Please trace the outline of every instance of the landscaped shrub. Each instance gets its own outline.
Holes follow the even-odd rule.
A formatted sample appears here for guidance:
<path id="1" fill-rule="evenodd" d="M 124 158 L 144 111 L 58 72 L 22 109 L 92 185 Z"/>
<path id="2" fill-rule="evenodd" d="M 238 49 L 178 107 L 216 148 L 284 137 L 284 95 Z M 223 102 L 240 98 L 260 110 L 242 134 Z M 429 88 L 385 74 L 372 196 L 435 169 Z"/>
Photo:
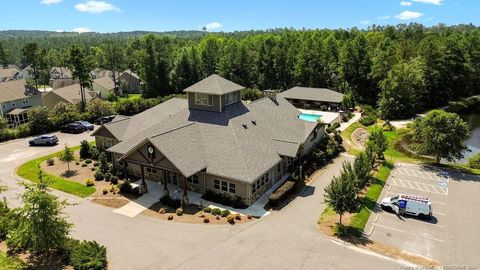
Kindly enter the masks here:
<path id="1" fill-rule="evenodd" d="M 95 180 L 100 181 L 104 180 L 104 174 L 102 172 L 98 171 L 94 174 Z"/>
<path id="2" fill-rule="evenodd" d="M 340 124 L 339 123 L 335 123 L 326 128 L 326 132 L 328 133 L 332 133 L 335 130 L 340 127 Z"/>
<path id="3" fill-rule="evenodd" d="M 85 159 L 91 158 L 91 148 L 89 143 L 85 140 L 81 141 L 80 151 L 79 152 L 80 158 Z"/>
<path id="4" fill-rule="evenodd" d="M 477 154 L 469 158 L 468 162 L 468 166 L 473 169 L 480 169 L 480 153 L 477 153 Z"/>
<path id="5" fill-rule="evenodd" d="M 105 195 L 108 193 L 108 189 L 106 188 L 104 188 L 102 192 L 104 196 Z"/>
<path id="6" fill-rule="evenodd" d="M 85 160 L 85 163 L 88 164 L 92 163 L 92 160 L 88 158 L 88 159 Z"/>
<path id="7" fill-rule="evenodd" d="M 107 172 L 106 174 L 105 172 L 105 181 L 110 182 L 112 177 L 112 174 Z"/>
<path id="8" fill-rule="evenodd" d="M 89 170 L 94 171 L 95 171 L 95 168 L 93 167 Z"/>
<path id="9" fill-rule="evenodd" d="M 236 214 L 235 217 L 236 220 L 241 220 L 241 215 L 240 214 Z"/>
<path id="10" fill-rule="evenodd" d="M 184 212 L 182 208 L 177 208 L 176 211 L 176 215 L 178 216 L 182 216 Z"/>
<path id="11" fill-rule="evenodd" d="M 98 160 L 100 165 L 99 166 L 100 171 L 104 173 L 106 173 L 110 170 L 106 154 L 107 153 L 103 152 L 99 155 Z"/>
<path id="12" fill-rule="evenodd" d="M 161 214 L 165 214 L 166 213 L 166 209 L 162 207 L 162 208 L 159 209 L 159 213 Z"/>
<path id="13" fill-rule="evenodd" d="M 106 269 L 107 265 L 107 251 L 105 247 L 100 245 L 94 241 L 85 241 L 81 242 L 75 241 L 71 241 L 69 246 L 67 247 L 69 255 L 69 263 L 74 269 L 79 270 L 101 270 Z"/>
<path id="14" fill-rule="evenodd" d="M 210 207 L 206 207 L 202 210 L 206 213 L 210 213 L 212 209 Z"/>
<path id="15" fill-rule="evenodd" d="M 127 180 L 120 184 L 120 192 L 125 193 L 125 194 L 132 193 L 133 190 L 131 184 L 130 185 L 130 181 Z"/>
<path id="16" fill-rule="evenodd" d="M 173 220 L 173 215 L 169 215 L 168 218 L 168 220 Z"/>
<path id="17" fill-rule="evenodd" d="M 110 179 L 110 182 L 115 185 L 119 183 L 118 182 L 119 178 L 117 176 L 113 175 L 112 175 Z"/>
<path id="18" fill-rule="evenodd" d="M 100 152 L 99 154 L 99 152 L 96 147 L 91 147 L 90 151 L 91 155 L 91 158 L 95 160 L 98 160 Z"/>
<path id="19" fill-rule="evenodd" d="M 227 222 L 231 223 L 229 224 L 234 224 L 235 222 L 235 217 L 232 215 L 228 215 L 227 218 Z"/>
<path id="20" fill-rule="evenodd" d="M 221 209 L 217 208 L 213 208 L 211 211 L 211 214 L 215 216 L 220 215 L 221 213 Z"/>
<path id="21" fill-rule="evenodd" d="M 287 181 L 274 192 L 271 194 L 269 198 L 269 202 L 274 205 L 278 204 L 279 202 L 292 192 L 295 185 L 295 182 L 291 181 Z"/>
<path id="22" fill-rule="evenodd" d="M 94 181 L 91 179 L 86 179 L 86 185 L 87 187 L 94 186 Z"/>
<path id="23" fill-rule="evenodd" d="M 55 162 L 54 161 L 51 157 L 50 159 L 49 159 L 46 161 L 48 166 L 53 166 Z"/>
<path id="24" fill-rule="evenodd" d="M 203 222 L 205 223 L 209 223 L 209 218 L 208 217 L 204 217 Z"/>
<path id="25" fill-rule="evenodd" d="M 78 161 L 75 162 L 76 165 L 80 165 L 80 162 Z"/>
<path id="26" fill-rule="evenodd" d="M 376 117 L 368 115 L 366 116 L 362 116 L 362 117 L 359 122 L 363 125 L 365 126 L 369 126 L 375 123 L 376 119 Z"/>
<path id="27" fill-rule="evenodd" d="M 164 195 L 160 200 L 161 203 L 167 206 L 169 206 L 175 209 L 179 208 L 181 205 L 181 200 L 179 199 L 174 199 L 167 195 Z"/>
<path id="28" fill-rule="evenodd" d="M 94 162 L 93 165 L 94 167 L 98 167 L 99 166 L 99 162 Z"/>
<path id="29" fill-rule="evenodd" d="M 81 167 L 87 167 L 88 165 L 84 163 L 84 164 L 81 165 Z"/>
<path id="30" fill-rule="evenodd" d="M 246 208 L 246 206 L 240 196 L 232 196 L 227 194 L 221 193 L 217 193 L 211 190 L 207 190 L 205 194 L 202 195 L 202 199 L 222 204 L 227 206 L 231 206 L 235 208 Z"/>
<path id="31" fill-rule="evenodd" d="M 226 217 L 230 215 L 231 214 L 229 210 L 225 209 L 223 210 L 222 210 L 220 214 L 222 217 Z"/>

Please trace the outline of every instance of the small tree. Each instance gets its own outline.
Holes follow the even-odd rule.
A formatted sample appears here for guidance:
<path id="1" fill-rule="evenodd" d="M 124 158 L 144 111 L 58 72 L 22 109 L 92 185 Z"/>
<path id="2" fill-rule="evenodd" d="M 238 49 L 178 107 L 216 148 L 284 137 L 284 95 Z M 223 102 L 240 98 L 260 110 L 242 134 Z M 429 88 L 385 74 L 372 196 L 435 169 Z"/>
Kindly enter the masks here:
<path id="1" fill-rule="evenodd" d="M 72 225 L 66 221 L 66 217 L 63 210 L 67 203 L 48 193 L 47 185 L 43 180 L 40 174 L 40 183 L 34 184 L 21 183 L 27 189 L 21 197 L 24 204 L 21 208 L 15 209 L 12 216 L 9 220 L 9 238 L 6 244 L 14 251 L 26 250 L 32 253 L 46 253 L 63 248 L 65 245 L 69 231 Z"/>
<path id="2" fill-rule="evenodd" d="M 356 177 L 352 171 L 350 163 L 344 163 L 342 171 L 339 177 L 334 177 L 330 184 L 325 188 L 325 201 L 339 216 L 339 222 L 342 226 L 342 217 L 345 213 L 354 209 L 357 205 L 357 194 L 358 190 L 356 186 Z"/>
<path id="3" fill-rule="evenodd" d="M 99 155 L 99 168 L 102 173 L 107 173 L 109 170 L 109 166 L 106 154 L 107 153 L 103 152 Z"/>
<path id="4" fill-rule="evenodd" d="M 414 147 L 420 154 L 434 156 L 436 163 L 440 163 L 441 158 L 445 158 L 447 161 L 451 162 L 456 159 L 460 159 L 464 156 L 463 153 L 468 150 L 464 143 L 470 136 L 470 130 L 468 124 L 464 121 L 455 113 L 450 113 L 439 110 L 434 110 L 430 112 L 422 119 L 417 120 L 414 124 L 414 133 L 413 135 Z"/>
<path id="5" fill-rule="evenodd" d="M 374 166 L 376 161 L 376 155 L 372 148 L 373 147 L 371 147 L 367 145 L 365 152 L 365 154 L 370 164 L 371 169 L 373 169 Z"/>
<path id="6" fill-rule="evenodd" d="M 80 154 L 80 158 L 84 159 L 89 158 L 91 158 L 91 148 L 89 143 L 85 140 L 83 140 L 82 142 L 81 140 Z"/>
<path id="7" fill-rule="evenodd" d="M 355 159 L 353 166 L 356 177 L 358 181 L 357 180 L 357 185 L 358 189 L 361 189 L 367 185 L 371 178 L 371 169 L 372 169 L 370 161 L 366 153 L 364 152 L 360 152 Z"/>
<path id="8" fill-rule="evenodd" d="M 70 172 L 70 168 L 69 165 L 73 160 L 74 162 L 75 158 L 72 150 L 66 145 L 64 151 L 60 154 L 59 159 L 62 162 L 67 164 L 67 172 Z"/>
<path id="9" fill-rule="evenodd" d="M 385 135 L 381 129 L 376 129 L 374 130 L 373 130 L 368 139 L 368 146 L 370 146 L 375 153 L 378 158 L 380 159 L 384 159 L 384 153 L 388 148 L 389 144 L 387 139 Z"/>

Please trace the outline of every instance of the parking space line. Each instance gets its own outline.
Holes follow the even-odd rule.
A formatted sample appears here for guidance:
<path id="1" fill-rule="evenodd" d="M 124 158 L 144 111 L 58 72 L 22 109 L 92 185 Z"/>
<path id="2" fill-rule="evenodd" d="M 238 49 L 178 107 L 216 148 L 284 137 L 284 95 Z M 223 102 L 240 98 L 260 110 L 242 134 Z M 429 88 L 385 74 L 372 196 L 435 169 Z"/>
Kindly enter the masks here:
<path id="1" fill-rule="evenodd" d="M 412 233 L 402 230 L 394 228 L 391 227 L 378 224 L 375 223 L 374 226 L 377 226 L 382 228 L 391 230 L 396 231 L 407 234 L 411 235 L 428 239 L 440 242 L 444 242 L 444 240 L 431 237 L 419 235 L 414 233 Z"/>
<path id="2" fill-rule="evenodd" d="M 419 187 L 421 186 L 417 183 L 419 182 L 414 182 L 418 189 L 421 190 L 423 190 Z"/>
<path id="3" fill-rule="evenodd" d="M 435 187 L 434 185 L 430 185 L 430 189 L 431 188 L 434 190 L 436 191 L 434 192 L 441 193 L 443 192 L 438 192 L 438 191 Z"/>
<path id="4" fill-rule="evenodd" d="M 446 216 L 448 214 L 438 212 L 435 212 L 434 211 L 433 216 L 438 215 Z"/>

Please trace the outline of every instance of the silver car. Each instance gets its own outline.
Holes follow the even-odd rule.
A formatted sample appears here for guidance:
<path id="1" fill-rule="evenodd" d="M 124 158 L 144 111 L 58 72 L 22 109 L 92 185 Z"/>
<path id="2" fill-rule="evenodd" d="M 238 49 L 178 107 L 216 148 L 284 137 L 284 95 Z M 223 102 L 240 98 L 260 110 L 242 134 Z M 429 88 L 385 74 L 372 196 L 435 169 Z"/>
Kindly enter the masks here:
<path id="1" fill-rule="evenodd" d="M 49 146 L 54 145 L 56 145 L 59 141 L 56 135 L 50 134 L 45 134 L 32 138 L 29 142 L 30 146 L 43 145 Z"/>

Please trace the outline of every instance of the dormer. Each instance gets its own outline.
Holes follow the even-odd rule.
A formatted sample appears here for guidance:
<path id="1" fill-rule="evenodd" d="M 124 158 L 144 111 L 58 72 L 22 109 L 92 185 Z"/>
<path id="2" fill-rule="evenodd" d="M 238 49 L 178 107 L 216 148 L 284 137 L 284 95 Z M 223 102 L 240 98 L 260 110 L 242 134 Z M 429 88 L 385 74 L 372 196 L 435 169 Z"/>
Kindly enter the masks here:
<path id="1" fill-rule="evenodd" d="M 218 75 L 214 74 L 185 89 L 184 92 L 187 93 L 188 99 L 189 109 L 209 111 L 222 112 L 226 106 L 228 106 L 240 102 L 240 92 L 244 87 L 223 78 Z"/>

